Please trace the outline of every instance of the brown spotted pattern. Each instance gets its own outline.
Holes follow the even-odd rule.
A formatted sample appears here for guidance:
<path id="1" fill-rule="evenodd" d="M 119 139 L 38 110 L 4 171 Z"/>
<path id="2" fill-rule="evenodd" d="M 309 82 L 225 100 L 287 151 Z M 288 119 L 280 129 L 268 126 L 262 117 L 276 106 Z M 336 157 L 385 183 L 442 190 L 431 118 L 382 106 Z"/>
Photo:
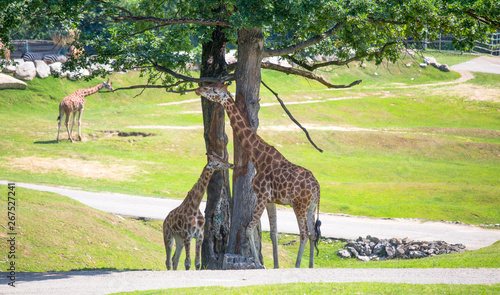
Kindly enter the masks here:
<path id="1" fill-rule="evenodd" d="M 222 104 L 227 113 L 234 131 L 242 143 L 243 147 L 248 154 L 257 171 L 253 181 L 253 188 L 257 196 L 257 202 L 252 219 L 248 225 L 246 234 L 255 260 L 259 261 L 252 233 L 266 207 L 268 211 L 273 249 L 274 267 L 279 268 L 277 244 L 276 204 L 290 205 L 293 209 L 297 219 L 300 233 L 300 245 L 295 267 L 300 267 L 301 259 L 308 238 L 310 242 L 310 254 L 309 267 L 313 268 L 314 252 L 314 244 L 316 240 L 315 221 L 315 210 L 319 209 L 320 193 L 320 184 L 309 170 L 294 164 L 289 161 L 277 150 L 272 146 L 268 144 L 252 129 L 247 117 L 239 110 L 225 84 L 217 83 L 209 86 L 198 88 L 196 93 L 212 101 Z"/>
<path id="2" fill-rule="evenodd" d="M 189 192 L 182 203 L 168 214 L 163 223 L 163 234 L 166 253 L 166 266 L 169 271 L 173 265 L 173 269 L 177 270 L 179 259 L 183 248 L 185 247 L 185 269 L 189 270 L 191 263 L 190 250 L 191 240 L 196 238 L 196 243 L 195 266 L 197 270 L 201 267 L 201 248 L 203 240 L 203 232 L 205 220 L 199 208 L 212 174 L 216 171 L 228 169 L 232 169 L 233 165 L 229 163 L 214 153 L 208 155 L 209 160 L 197 182 Z M 171 260 L 171 253 L 174 240 L 175 240 L 176 249 L 173 257 Z"/>
<path id="3" fill-rule="evenodd" d="M 103 88 L 103 87 L 113 91 L 112 85 L 108 78 L 107 82 L 104 82 L 93 87 L 85 89 L 79 89 L 64 98 L 59 105 L 59 109 L 57 142 L 59 142 L 59 136 L 62 119 L 66 115 L 65 121 L 65 125 L 68 133 L 69 140 L 73 143 L 72 133 L 75 122 L 76 116 L 77 111 L 78 113 L 78 137 L 81 142 L 81 119 L 84 108 L 85 102 L 85 97 L 93 94 L 97 92 Z M 73 114 L 73 118 L 71 128 L 71 132 L 68 126 L 70 115 Z"/>

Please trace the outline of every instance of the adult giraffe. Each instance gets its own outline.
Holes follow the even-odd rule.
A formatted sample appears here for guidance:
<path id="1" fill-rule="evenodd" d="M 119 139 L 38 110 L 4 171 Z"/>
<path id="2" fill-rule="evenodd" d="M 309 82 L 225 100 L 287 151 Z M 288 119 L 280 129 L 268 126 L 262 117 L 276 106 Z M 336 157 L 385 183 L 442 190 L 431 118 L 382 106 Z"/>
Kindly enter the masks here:
<path id="1" fill-rule="evenodd" d="M 229 84 L 216 83 L 212 85 L 198 88 L 195 92 L 200 95 L 223 106 L 227 113 L 234 132 L 240 140 L 244 149 L 249 156 L 257 171 L 252 183 L 253 188 L 257 196 L 257 202 L 251 220 L 246 229 L 246 236 L 250 243 L 251 251 L 256 261 L 260 261 L 254 242 L 253 231 L 266 207 L 268 212 L 273 250 L 274 268 L 279 268 L 278 253 L 278 243 L 276 215 L 276 204 L 291 205 L 297 218 L 300 234 L 300 245 L 295 267 L 299 269 L 308 236 L 310 243 L 309 267 L 312 268 L 314 263 L 314 248 L 319 240 L 320 236 L 319 228 L 321 224 L 319 217 L 320 184 L 309 170 L 294 164 L 289 161 L 277 150 L 272 146 L 268 144 L 252 129 L 247 117 L 239 109 L 227 88 Z M 314 222 L 314 214 L 318 209 L 318 219 Z"/>
<path id="2" fill-rule="evenodd" d="M 65 97 L 61 102 L 59 106 L 59 117 L 56 119 L 59 121 L 58 126 L 57 142 L 59 143 L 59 136 L 61 123 L 63 118 L 64 114 L 66 115 L 65 124 L 68 134 L 70 142 L 74 142 L 72 135 L 73 128 L 75 123 L 76 113 L 77 111 L 79 113 L 78 118 L 78 134 L 80 142 L 81 140 L 81 119 L 84 108 L 85 102 L 85 97 L 95 93 L 102 89 L 103 87 L 108 89 L 114 92 L 114 89 L 112 88 L 112 84 L 108 78 L 107 82 L 103 82 L 93 87 L 88 88 L 84 89 L 79 89 L 75 91 L 71 94 Z M 72 113 L 73 117 L 71 128 L 71 133 L 68 126 L 69 118 Z"/>

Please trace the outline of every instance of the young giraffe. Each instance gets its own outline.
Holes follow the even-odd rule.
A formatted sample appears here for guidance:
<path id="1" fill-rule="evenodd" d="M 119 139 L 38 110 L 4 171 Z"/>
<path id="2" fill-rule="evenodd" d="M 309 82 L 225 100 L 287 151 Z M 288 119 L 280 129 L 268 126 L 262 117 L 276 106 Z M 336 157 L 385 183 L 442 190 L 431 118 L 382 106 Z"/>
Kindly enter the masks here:
<path id="1" fill-rule="evenodd" d="M 66 115 L 65 124 L 68 134 L 70 142 L 73 142 L 72 133 L 75 122 L 76 114 L 78 111 L 78 137 L 81 142 L 81 119 L 84 108 L 85 102 L 85 97 L 93 94 L 99 91 L 104 87 L 114 92 L 114 89 L 112 88 L 112 84 L 108 78 L 107 82 L 104 82 L 93 87 L 85 89 L 79 89 L 64 98 L 61 102 L 59 106 L 59 117 L 56 119 L 59 121 L 58 126 L 57 143 L 59 143 L 59 138 L 60 128 L 63 116 Z M 73 117 L 71 128 L 71 132 L 68 126 L 69 118 L 72 113 Z"/>
<path id="2" fill-rule="evenodd" d="M 175 238 L 176 249 L 173 258 L 173 269 L 177 270 L 179 259 L 184 246 L 186 253 L 185 264 L 185 269 L 188 271 L 191 265 L 190 250 L 191 239 L 196 238 L 196 245 L 195 266 L 198 271 L 201 266 L 200 259 L 205 219 L 200 210 L 199 207 L 213 172 L 228 169 L 232 169 L 234 166 L 212 152 L 212 154 L 207 154 L 208 158 L 208 162 L 197 182 L 188 193 L 181 205 L 174 209 L 168 214 L 163 223 L 163 234 L 166 253 L 166 266 L 169 271 L 171 268 L 171 252 L 174 240 Z"/>
<path id="3" fill-rule="evenodd" d="M 220 103 L 225 108 L 235 133 L 241 141 L 243 148 L 249 156 L 257 171 L 252 183 L 253 188 L 257 196 L 257 203 L 251 220 L 246 229 L 246 233 L 255 261 L 259 261 L 252 233 L 266 207 L 268 213 L 273 247 L 274 268 L 279 268 L 278 255 L 278 244 L 276 213 L 276 204 L 291 205 L 297 218 L 300 234 L 300 246 L 295 267 L 300 268 L 302 256 L 309 236 L 310 248 L 309 267 L 313 268 L 314 251 L 320 236 L 319 227 L 321 223 L 319 220 L 314 221 L 315 210 L 318 209 L 318 219 L 319 217 L 320 187 L 318 182 L 310 171 L 288 161 L 280 152 L 260 138 L 252 128 L 247 118 L 236 105 L 231 95 L 227 90 L 228 84 L 217 83 L 209 86 L 198 88 L 196 93 L 212 101 Z"/>

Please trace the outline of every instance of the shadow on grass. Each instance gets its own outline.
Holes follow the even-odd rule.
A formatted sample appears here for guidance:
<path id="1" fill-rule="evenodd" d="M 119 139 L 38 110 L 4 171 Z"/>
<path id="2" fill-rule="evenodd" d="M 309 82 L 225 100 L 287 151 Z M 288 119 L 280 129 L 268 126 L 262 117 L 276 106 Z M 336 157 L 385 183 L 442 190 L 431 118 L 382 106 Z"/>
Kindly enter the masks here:
<path id="1" fill-rule="evenodd" d="M 57 140 L 52 140 L 48 141 L 35 141 L 34 144 L 56 144 L 57 142 Z"/>
<path id="2" fill-rule="evenodd" d="M 144 271 L 144 269 L 121 269 L 119 270 L 115 268 L 84 268 L 82 269 L 74 269 L 70 271 L 58 271 L 36 272 L 17 272 L 15 277 L 25 282 L 30 282 L 50 280 L 66 279 L 77 276 L 90 276 L 105 275 L 115 273 L 130 271 Z M 0 272 L 0 284 L 7 284 L 8 273 L 4 272 Z"/>

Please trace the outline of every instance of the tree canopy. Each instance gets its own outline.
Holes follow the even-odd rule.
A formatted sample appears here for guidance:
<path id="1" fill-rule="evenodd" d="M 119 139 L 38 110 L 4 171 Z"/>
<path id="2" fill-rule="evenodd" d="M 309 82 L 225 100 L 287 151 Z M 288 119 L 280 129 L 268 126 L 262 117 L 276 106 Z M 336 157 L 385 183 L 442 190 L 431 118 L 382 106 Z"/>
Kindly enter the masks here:
<path id="1" fill-rule="evenodd" d="M 482 40 L 493 28 L 499 28 L 500 5 L 496 0 L 474 1 L 450 1 L 416 0 L 407 1 L 387 0 L 344 0 L 272 1 L 252 0 L 228 1 L 128 0 L 124 1 L 114 0 L 0 0 L 3 9 L 0 13 L 0 39 L 9 44 L 10 36 L 22 29 L 80 29 L 82 33 L 78 45 L 93 49 L 86 54 L 98 56 L 91 62 L 105 62 L 113 58 L 115 68 L 142 67 L 152 80 L 164 85 L 181 85 L 185 82 L 199 82 L 198 78 L 190 78 L 185 66 L 199 56 L 199 44 L 210 39 L 212 30 L 217 26 L 222 27 L 230 45 L 236 48 L 238 44 L 238 30 L 249 28 L 258 28 L 262 30 L 265 40 L 263 57 L 282 56 L 303 67 L 293 73 L 315 79 L 319 78 L 308 73 L 322 66 L 342 65 L 364 58 L 380 62 L 384 59 L 396 61 L 405 45 L 405 40 L 410 37 L 418 41 L 436 38 L 440 34 L 453 34 L 455 48 L 464 50 L 473 47 L 475 41 Z M 305 58 L 318 54 L 334 56 L 335 60 L 311 65 Z M 264 63 L 262 67 L 286 72 L 290 70 Z M 99 75 L 104 73 L 97 71 L 93 75 Z"/>

